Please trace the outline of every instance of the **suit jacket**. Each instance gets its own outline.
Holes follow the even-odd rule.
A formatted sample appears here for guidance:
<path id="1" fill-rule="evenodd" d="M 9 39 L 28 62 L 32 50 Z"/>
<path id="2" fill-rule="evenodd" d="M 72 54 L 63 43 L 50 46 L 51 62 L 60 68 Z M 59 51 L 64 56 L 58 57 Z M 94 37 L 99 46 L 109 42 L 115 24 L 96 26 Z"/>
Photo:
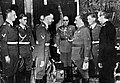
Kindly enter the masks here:
<path id="1" fill-rule="evenodd" d="M 99 50 L 99 57 L 98 58 L 99 62 L 103 63 L 107 61 L 113 62 L 115 58 L 116 54 L 116 48 L 115 50 L 116 40 L 116 31 L 114 25 L 109 21 L 105 22 L 105 23 L 101 28 L 100 35 L 99 39 L 100 37 Z"/>
<path id="2" fill-rule="evenodd" d="M 0 33 L 0 37 L 1 51 L 2 58 L 3 72 L 5 75 L 6 76 L 11 76 L 15 74 L 16 72 L 19 59 L 18 50 L 18 45 L 17 44 L 13 45 L 15 44 L 8 45 L 7 42 L 18 42 L 18 33 L 16 28 L 11 25 L 11 24 L 6 21 L 5 21 L 3 25 L 1 27 Z M 5 59 L 5 56 L 9 56 L 10 58 L 10 63 L 7 63 Z"/>
<path id="3" fill-rule="evenodd" d="M 90 33 L 88 28 L 83 26 L 84 27 L 82 27 L 79 29 L 75 31 L 72 44 L 73 44 L 72 47 L 73 45 L 72 50 L 72 58 L 73 60 L 77 60 L 81 58 L 87 57 L 91 57 L 90 54 L 91 44 L 91 40 Z"/>

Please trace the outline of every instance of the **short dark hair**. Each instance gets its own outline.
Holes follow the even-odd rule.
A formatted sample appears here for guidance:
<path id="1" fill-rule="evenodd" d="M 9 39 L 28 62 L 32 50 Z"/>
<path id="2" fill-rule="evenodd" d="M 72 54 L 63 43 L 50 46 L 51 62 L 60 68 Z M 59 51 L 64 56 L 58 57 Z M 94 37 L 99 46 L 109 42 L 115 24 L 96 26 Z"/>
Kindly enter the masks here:
<path id="1" fill-rule="evenodd" d="M 97 18 L 97 14 L 95 13 L 89 13 L 88 16 L 91 16 L 93 18 Z"/>
<path id="2" fill-rule="evenodd" d="M 82 20 L 83 21 L 85 26 L 87 27 L 88 26 L 87 15 L 88 14 L 81 14 L 83 15 L 78 15 L 80 20 L 81 18 Z"/>
<path id="3" fill-rule="evenodd" d="M 103 15 L 106 19 L 110 19 L 111 17 L 111 16 L 110 12 L 108 12 L 104 10 L 102 12 L 101 10 L 101 15 Z"/>
<path id="4" fill-rule="evenodd" d="M 26 17 L 28 16 L 26 15 L 22 13 L 22 14 L 19 15 L 19 19 L 23 19 L 21 18 Z"/>
<path id="5" fill-rule="evenodd" d="M 5 11 L 5 14 L 7 15 L 8 13 L 12 12 L 12 10 L 11 9 L 8 9 Z M 14 10 L 13 10 L 14 11 Z"/>

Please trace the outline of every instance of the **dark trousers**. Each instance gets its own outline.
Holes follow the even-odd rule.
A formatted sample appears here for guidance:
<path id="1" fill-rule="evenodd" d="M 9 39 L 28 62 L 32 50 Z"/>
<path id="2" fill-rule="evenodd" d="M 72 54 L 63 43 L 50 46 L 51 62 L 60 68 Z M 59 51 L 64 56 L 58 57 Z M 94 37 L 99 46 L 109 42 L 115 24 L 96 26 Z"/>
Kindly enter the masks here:
<path id="1" fill-rule="evenodd" d="M 16 77 L 16 83 L 30 83 L 31 75 L 31 69 L 30 71 L 26 71 L 24 68 L 24 70 L 20 72 L 20 71 L 17 72 Z"/>
<path id="2" fill-rule="evenodd" d="M 103 69 L 102 67 L 99 71 L 99 83 L 114 83 L 114 72 L 115 64 L 111 63 L 111 61 L 107 61 L 109 62 L 105 62 L 103 65 Z"/>
<path id="3" fill-rule="evenodd" d="M 62 52 L 60 56 L 61 61 L 64 63 L 64 67 L 72 66 L 71 65 L 72 61 L 71 60 L 71 52 L 65 53 Z"/>
<path id="4" fill-rule="evenodd" d="M 15 75 L 12 76 L 8 77 L 6 77 L 4 78 L 4 82 L 7 83 L 15 83 Z"/>

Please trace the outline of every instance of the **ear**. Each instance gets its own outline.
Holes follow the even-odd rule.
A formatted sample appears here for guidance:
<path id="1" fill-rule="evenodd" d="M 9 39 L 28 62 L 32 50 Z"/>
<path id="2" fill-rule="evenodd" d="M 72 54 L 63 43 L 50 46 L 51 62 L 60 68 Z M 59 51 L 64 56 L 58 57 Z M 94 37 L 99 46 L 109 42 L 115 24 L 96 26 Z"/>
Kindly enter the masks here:
<path id="1" fill-rule="evenodd" d="M 21 19 L 19 19 L 19 22 L 21 22 Z"/>

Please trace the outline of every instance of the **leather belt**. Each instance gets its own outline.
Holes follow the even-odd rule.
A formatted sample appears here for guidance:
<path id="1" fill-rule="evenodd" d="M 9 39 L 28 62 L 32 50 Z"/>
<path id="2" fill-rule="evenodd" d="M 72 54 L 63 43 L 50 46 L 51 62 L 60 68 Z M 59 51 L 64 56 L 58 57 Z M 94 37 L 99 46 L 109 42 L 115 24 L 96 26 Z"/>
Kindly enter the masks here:
<path id="1" fill-rule="evenodd" d="M 19 44 L 27 45 L 31 43 L 29 42 L 19 42 Z"/>
<path id="2" fill-rule="evenodd" d="M 19 42 L 19 44 L 23 45 L 27 45 L 31 43 L 29 42 Z M 18 44 L 18 42 L 7 42 L 7 44 L 14 45 Z"/>
<path id="3" fill-rule="evenodd" d="M 99 41 L 92 41 L 92 44 L 99 44 Z"/>
<path id="4" fill-rule="evenodd" d="M 19 43 L 17 42 L 7 42 L 7 44 L 12 44 L 10 45 L 14 44 L 15 45 Z"/>

